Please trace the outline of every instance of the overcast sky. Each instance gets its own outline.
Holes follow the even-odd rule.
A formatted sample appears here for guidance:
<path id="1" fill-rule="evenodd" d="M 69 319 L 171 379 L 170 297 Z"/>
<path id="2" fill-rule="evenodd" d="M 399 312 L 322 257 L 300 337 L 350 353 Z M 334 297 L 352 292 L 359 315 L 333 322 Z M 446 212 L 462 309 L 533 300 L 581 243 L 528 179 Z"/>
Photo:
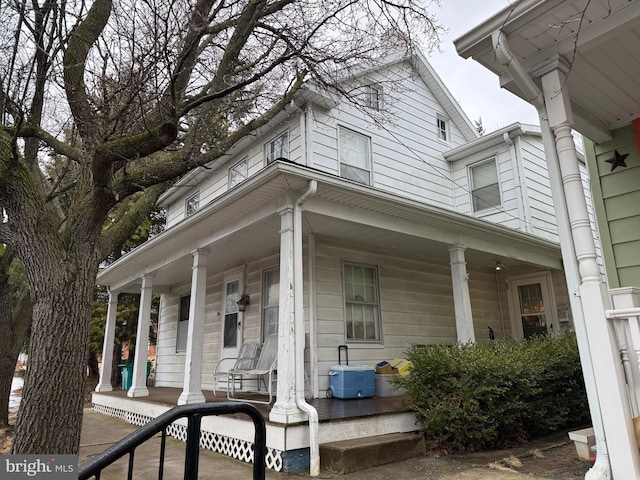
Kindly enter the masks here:
<path id="1" fill-rule="evenodd" d="M 507 91 L 499 87 L 498 77 L 472 59 L 466 60 L 458 55 L 453 44 L 453 41 L 513 2 L 506 0 L 441 0 L 442 8 L 431 7 L 443 26 L 448 27 L 449 33 L 442 39 L 441 46 L 442 54 L 434 50 L 429 57 L 429 61 L 471 120 L 475 122 L 480 116 L 487 133 L 515 122 L 539 124 L 537 113 L 534 107 Z"/>

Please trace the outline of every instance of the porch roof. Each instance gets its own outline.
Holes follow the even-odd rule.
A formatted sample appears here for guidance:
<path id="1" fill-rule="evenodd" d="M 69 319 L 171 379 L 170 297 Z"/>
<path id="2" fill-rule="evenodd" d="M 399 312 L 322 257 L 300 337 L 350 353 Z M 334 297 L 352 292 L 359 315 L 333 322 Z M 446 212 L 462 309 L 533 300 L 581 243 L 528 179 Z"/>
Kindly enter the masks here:
<path id="1" fill-rule="evenodd" d="M 539 78 L 552 67 L 559 66 L 568 72 L 566 87 L 572 106 L 576 130 L 596 142 L 610 141 L 612 131 L 628 124 L 640 114 L 640 61 L 640 2 L 624 0 L 524 0 L 514 3 L 454 41 L 458 53 L 465 58 L 472 58 L 500 77 L 500 85 L 528 101 L 532 101 L 519 88 L 496 58 L 491 36 L 494 31 L 504 31 L 511 51 L 540 88 Z"/>
<path id="2" fill-rule="evenodd" d="M 191 253 L 197 249 L 209 249 L 208 266 L 211 271 L 222 271 L 265 256 L 279 253 L 280 242 L 280 219 L 277 212 L 280 207 L 294 203 L 307 188 L 310 180 L 318 181 L 317 193 L 304 203 L 304 235 L 310 234 L 348 244 L 355 243 L 371 250 L 419 259 L 449 258 L 447 245 L 461 244 L 467 247 L 466 258 L 469 264 L 493 269 L 497 260 L 561 269 L 561 255 L 559 245 L 515 230 L 355 183 L 302 166 L 286 162 L 275 162 L 185 219 L 102 270 L 97 277 L 98 284 L 110 286 L 114 291 L 138 291 L 142 274 L 154 274 L 154 290 L 159 292 L 191 278 Z"/>

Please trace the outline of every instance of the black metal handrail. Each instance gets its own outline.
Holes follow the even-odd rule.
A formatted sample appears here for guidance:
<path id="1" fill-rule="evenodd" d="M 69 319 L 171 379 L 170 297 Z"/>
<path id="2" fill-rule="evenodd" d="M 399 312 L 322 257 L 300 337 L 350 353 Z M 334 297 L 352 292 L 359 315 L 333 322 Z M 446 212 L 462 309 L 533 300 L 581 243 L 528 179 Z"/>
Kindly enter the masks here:
<path id="1" fill-rule="evenodd" d="M 250 404 L 234 402 L 222 402 L 218 403 L 206 403 L 177 406 L 156 418 L 89 460 L 79 467 L 79 480 L 85 480 L 92 477 L 99 480 L 102 470 L 129 453 L 128 480 L 132 479 L 135 449 L 158 433 L 162 433 L 160 450 L 159 471 L 158 479 L 162 480 L 164 471 L 164 463 L 167 427 L 177 419 L 187 417 L 188 421 L 185 454 L 184 479 L 197 479 L 200 449 L 199 445 L 201 420 L 205 416 L 243 413 L 251 417 L 255 427 L 254 443 L 253 476 L 255 480 L 265 480 L 266 430 L 264 419 L 258 410 Z"/>

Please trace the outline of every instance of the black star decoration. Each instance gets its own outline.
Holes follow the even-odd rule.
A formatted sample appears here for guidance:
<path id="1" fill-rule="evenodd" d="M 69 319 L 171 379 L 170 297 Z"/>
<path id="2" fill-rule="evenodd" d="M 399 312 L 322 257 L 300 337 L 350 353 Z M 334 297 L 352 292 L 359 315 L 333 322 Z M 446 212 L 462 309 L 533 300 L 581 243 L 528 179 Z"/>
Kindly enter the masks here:
<path id="1" fill-rule="evenodd" d="M 606 160 L 607 163 L 611 163 L 612 165 L 611 167 L 611 171 L 615 170 L 616 167 L 620 166 L 625 167 L 627 166 L 624 160 L 628 157 L 629 154 L 626 154 L 622 155 L 616 150 L 615 149 L 614 157 L 611 158 Z"/>

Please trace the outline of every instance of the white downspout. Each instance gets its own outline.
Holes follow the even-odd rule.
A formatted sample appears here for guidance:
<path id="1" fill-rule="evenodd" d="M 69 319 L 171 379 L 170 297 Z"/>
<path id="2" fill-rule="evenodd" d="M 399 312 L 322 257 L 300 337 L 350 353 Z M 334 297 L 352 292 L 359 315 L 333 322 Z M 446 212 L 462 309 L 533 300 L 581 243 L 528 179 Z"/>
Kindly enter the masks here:
<path id="1" fill-rule="evenodd" d="M 573 242 L 564 240 L 572 237 L 556 147 L 554 134 L 549 124 L 543 95 L 525 70 L 508 48 L 506 36 L 500 29 L 492 33 L 492 41 L 497 60 L 502 64 L 522 91 L 527 101 L 536 107 L 538 111 L 545 153 L 548 159 L 547 163 L 557 220 L 561 247 L 573 315 L 574 325 L 578 342 L 581 347 L 579 350 L 586 390 L 597 446 L 597 457 L 595 463 L 585 476 L 586 480 L 607 479 L 611 478 L 609 458 L 600 409 L 600 405 L 587 335 L 582 305 L 577 297 L 581 280 Z"/>
<path id="2" fill-rule="evenodd" d="M 529 233 L 532 231 L 530 217 L 528 213 L 528 204 L 524 191 L 523 182 L 525 178 L 522 168 L 522 163 L 519 145 L 517 146 L 513 139 L 511 139 L 508 132 L 504 132 L 503 136 L 503 140 L 506 145 L 508 145 L 511 158 L 511 166 L 514 173 L 514 186 L 518 213 L 521 217 L 520 224 L 521 231 Z M 495 158 L 499 158 L 497 154 Z"/>
<path id="3" fill-rule="evenodd" d="M 296 405 L 308 415 L 310 451 L 310 476 L 315 477 L 319 475 L 320 471 L 319 440 L 319 426 L 317 410 L 305 401 L 305 393 L 304 362 L 305 338 L 305 333 L 303 309 L 303 286 L 304 282 L 303 275 L 302 234 L 302 206 L 307 198 L 315 194 L 318 186 L 316 180 L 310 180 L 308 188 L 295 203 L 294 213 L 294 307 L 295 342 Z"/>

